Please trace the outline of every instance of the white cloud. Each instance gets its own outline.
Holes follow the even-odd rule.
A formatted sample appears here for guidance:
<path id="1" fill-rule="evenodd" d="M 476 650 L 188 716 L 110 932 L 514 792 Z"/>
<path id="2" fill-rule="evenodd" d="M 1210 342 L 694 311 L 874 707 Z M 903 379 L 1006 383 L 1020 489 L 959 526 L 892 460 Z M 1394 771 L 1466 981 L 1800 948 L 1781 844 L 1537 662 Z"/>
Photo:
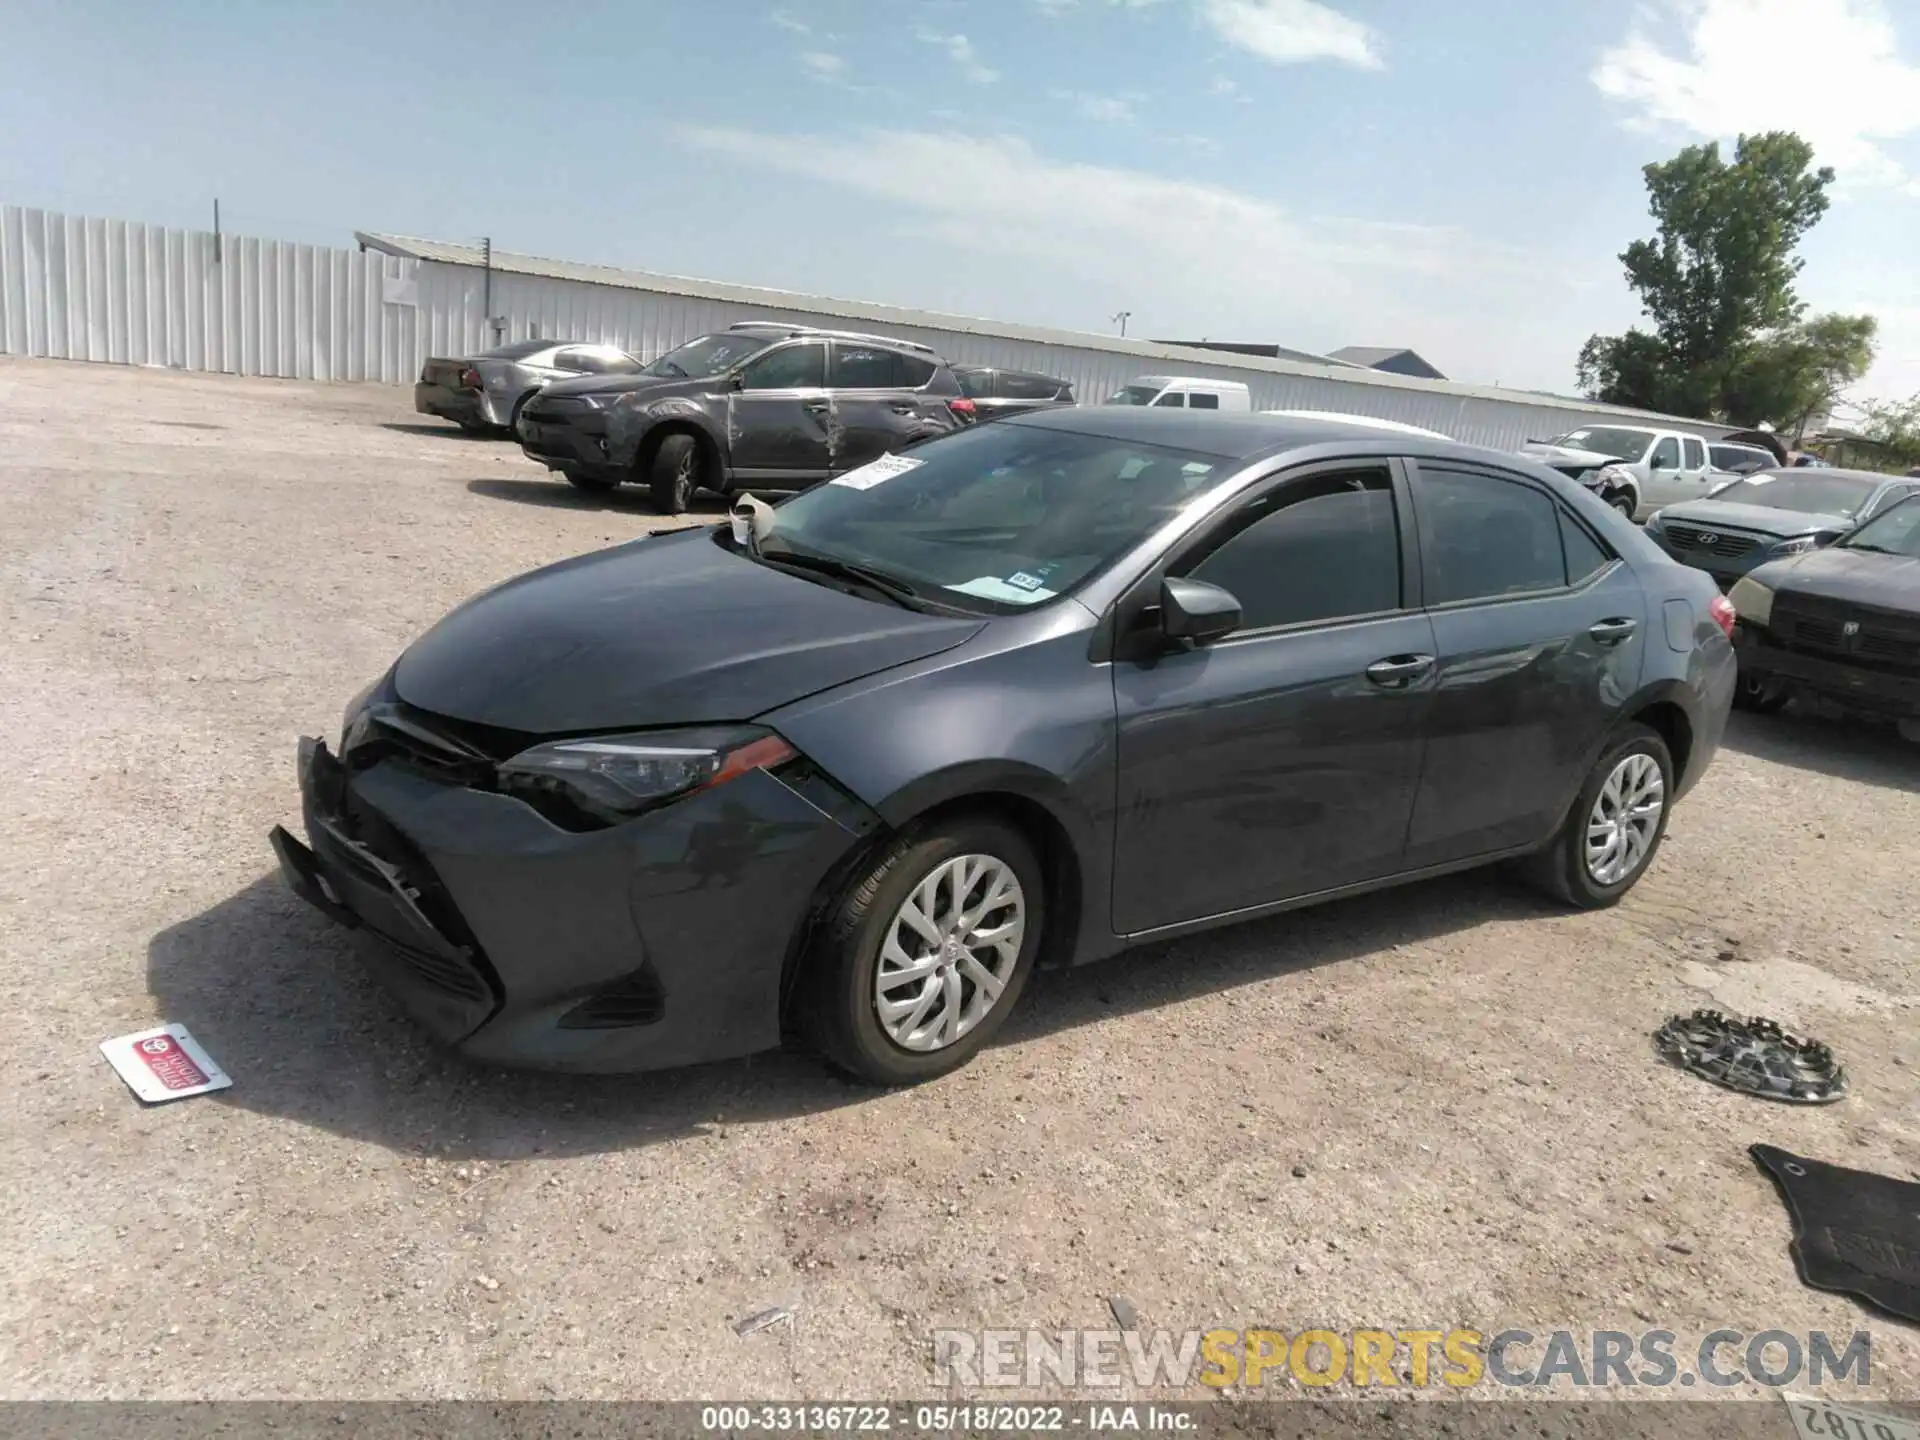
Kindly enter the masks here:
<path id="1" fill-rule="evenodd" d="M 1369 70 L 1383 67 L 1371 29 L 1364 24 L 1316 0 L 1198 0 L 1199 15 L 1223 40 L 1277 65 L 1329 59 Z"/>
<path id="2" fill-rule="evenodd" d="M 1683 43 L 1672 52 L 1649 34 L 1645 18 L 1635 21 L 1623 42 L 1603 52 L 1590 78 L 1603 95 L 1630 107 L 1628 123 L 1639 128 L 1673 127 L 1699 137 L 1717 139 L 1776 129 L 1794 130 L 1813 145 L 1820 164 L 1833 164 L 1845 184 L 1899 187 L 1920 196 L 1920 183 L 1882 144 L 1920 132 L 1920 67 L 1902 60 L 1889 14 L 1881 0 L 1666 0 L 1665 11 L 1684 26 Z"/>
<path id="3" fill-rule="evenodd" d="M 1132 124 L 1136 118 L 1132 96 L 1125 95 L 1103 95 L 1094 93 L 1062 90 L 1050 91 L 1052 98 L 1071 103 L 1082 117 L 1102 123 Z"/>
<path id="4" fill-rule="evenodd" d="M 804 70 L 814 78 L 824 80 L 837 80 L 844 75 L 847 66 L 844 58 L 834 53 L 821 51 L 807 51 L 800 54 L 799 61 Z"/>
<path id="5" fill-rule="evenodd" d="M 769 18 L 774 25 L 800 35 L 811 34 L 811 29 L 805 21 L 784 10 L 776 9 L 769 13 Z"/>
<path id="6" fill-rule="evenodd" d="M 923 43 L 934 45 L 945 50 L 951 60 L 971 84 L 991 84 L 999 79 L 999 72 L 981 62 L 971 41 L 965 34 L 943 34 L 927 29 L 916 31 L 916 38 Z"/>

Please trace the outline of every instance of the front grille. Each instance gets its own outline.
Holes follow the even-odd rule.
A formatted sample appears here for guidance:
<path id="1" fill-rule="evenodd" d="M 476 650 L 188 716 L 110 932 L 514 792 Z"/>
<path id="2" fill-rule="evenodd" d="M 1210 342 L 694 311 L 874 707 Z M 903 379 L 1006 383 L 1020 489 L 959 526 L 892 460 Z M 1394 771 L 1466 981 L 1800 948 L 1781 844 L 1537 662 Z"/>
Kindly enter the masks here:
<path id="1" fill-rule="evenodd" d="M 1691 525 L 1668 523 L 1664 527 L 1668 539 L 1675 548 L 1696 550 L 1723 558 L 1734 558 L 1749 554 L 1761 545 L 1761 537 Z"/>
<path id="2" fill-rule="evenodd" d="M 1862 667 L 1908 673 L 1920 672 L 1920 615 L 1901 615 L 1828 600 L 1785 593 L 1777 595 L 1770 626 L 1776 642 L 1796 651 L 1845 658 Z"/>

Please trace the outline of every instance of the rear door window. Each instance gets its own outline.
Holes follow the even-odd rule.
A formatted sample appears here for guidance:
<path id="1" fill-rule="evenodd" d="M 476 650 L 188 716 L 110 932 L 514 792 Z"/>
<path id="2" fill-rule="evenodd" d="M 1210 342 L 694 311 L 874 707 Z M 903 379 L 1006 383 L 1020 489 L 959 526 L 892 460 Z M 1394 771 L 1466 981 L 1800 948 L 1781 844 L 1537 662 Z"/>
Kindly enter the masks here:
<path id="1" fill-rule="evenodd" d="M 833 346 L 829 369 L 828 386 L 835 389 L 873 389 L 892 388 L 900 384 L 896 352 L 882 348 L 837 341 Z"/>
<path id="2" fill-rule="evenodd" d="M 960 385 L 962 394 L 970 398 L 979 399 L 992 398 L 995 394 L 995 372 L 978 370 L 958 370 L 954 372 Z"/>
<path id="3" fill-rule="evenodd" d="M 1547 494 L 1520 481 L 1471 472 L 1431 468 L 1422 463 L 1417 488 L 1425 535 L 1426 600 L 1433 605 L 1479 600 L 1558 589 L 1566 584 L 1568 565 L 1563 546 L 1559 506 Z"/>
<path id="4" fill-rule="evenodd" d="M 1028 374 L 1011 373 L 1001 376 L 1003 394 L 1008 398 L 1024 400 L 1050 400 L 1055 398 L 1061 387 L 1058 381 L 1042 376 Z"/>
<path id="5" fill-rule="evenodd" d="M 1702 468 L 1707 464 L 1704 442 L 1688 437 L 1684 440 L 1685 468 L 1692 469 Z"/>
<path id="6" fill-rule="evenodd" d="M 920 356 L 896 352 L 894 357 L 896 373 L 896 384 L 904 388 L 919 389 L 931 381 L 937 368 L 935 361 Z"/>
<path id="7" fill-rule="evenodd" d="M 1189 396 L 1189 408 L 1217 410 L 1220 408 L 1220 397 L 1215 394 L 1204 392 L 1195 392 Z"/>

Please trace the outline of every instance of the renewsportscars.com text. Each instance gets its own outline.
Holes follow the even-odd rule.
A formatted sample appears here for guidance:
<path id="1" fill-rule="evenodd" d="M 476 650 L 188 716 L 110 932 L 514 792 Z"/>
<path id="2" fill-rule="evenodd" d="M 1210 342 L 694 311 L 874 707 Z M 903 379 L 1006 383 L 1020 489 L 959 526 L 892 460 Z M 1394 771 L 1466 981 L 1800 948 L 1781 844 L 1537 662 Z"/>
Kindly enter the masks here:
<path id="1" fill-rule="evenodd" d="M 935 1382 L 964 1388 L 1179 1389 L 1195 1384 L 1215 1388 L 1296 1384 L 1308 1387 L 1503 1387 L 1537 1389 L 1786 1387 L 1794 1384 L 1871 1383 L 1871 1340 L 1865 1331 L 1836 1338 L 1825 1332 L 1715 1330 L 1686 1339 L 1669 1330 L 1622 1331 L 1422 1329 L 1280 1330 L 1219 1328 L 1202 1331 L 1034 1330 L 934 1331 L 933 1339 Z"/>

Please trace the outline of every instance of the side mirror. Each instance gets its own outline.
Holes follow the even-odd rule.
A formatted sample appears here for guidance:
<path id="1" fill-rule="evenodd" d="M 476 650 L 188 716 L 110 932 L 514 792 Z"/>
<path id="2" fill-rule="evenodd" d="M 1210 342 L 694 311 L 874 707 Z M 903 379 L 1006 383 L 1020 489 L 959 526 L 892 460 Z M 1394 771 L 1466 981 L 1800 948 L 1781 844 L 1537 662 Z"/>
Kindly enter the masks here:
<path id="1" fill-rule="evenodd" d="M 1205 644 L 1223 637 L 1240 627 L 1243 611 L 1239 601 L 1224 588 L 1187 578 L 1167 577 L 1162 580 L 1159 603 L 1162 633 L 1170 638 Z"/>
<path id="2" fill-rule="evenodd" d="M 744 390 L 744 377 L 742 372 L 736 371 L 729 374 L 727 378 L 727 388 L 734 391 Z"/>
<path id="3" fill-rule="evenodd" d="M 1656 455 L 1649 461 L 1649 468 L 1656 471 L 1677 468 L 1675 463 Z"/>

